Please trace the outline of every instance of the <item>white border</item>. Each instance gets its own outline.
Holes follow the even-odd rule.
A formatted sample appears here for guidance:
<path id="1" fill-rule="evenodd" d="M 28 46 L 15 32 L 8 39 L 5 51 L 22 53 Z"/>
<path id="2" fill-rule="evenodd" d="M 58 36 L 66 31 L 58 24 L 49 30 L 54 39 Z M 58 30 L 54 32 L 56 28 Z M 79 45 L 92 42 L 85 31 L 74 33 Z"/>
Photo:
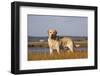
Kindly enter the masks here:
<path id="1" fill-rule="evenodd" d="M 51 68 L 69 67 L 73 67 L 86 66 L 93 66 L 94 64 L 94 11 L 86 10 L 81 10 L 65 9 L 50 8 L 34 7 L 27 7 L 23 6 L 25 7 L 20 7 L 20 70 L 38 69 Z M 68 16 L 87 16 L 88 18 L 88 59 L 74 59 L 58 60 L 46 60 L 42 61 L 44 60 L 40 61 L 27 61 L 27 14 L 31 14 L 44 15 L 53 15 Z"/>

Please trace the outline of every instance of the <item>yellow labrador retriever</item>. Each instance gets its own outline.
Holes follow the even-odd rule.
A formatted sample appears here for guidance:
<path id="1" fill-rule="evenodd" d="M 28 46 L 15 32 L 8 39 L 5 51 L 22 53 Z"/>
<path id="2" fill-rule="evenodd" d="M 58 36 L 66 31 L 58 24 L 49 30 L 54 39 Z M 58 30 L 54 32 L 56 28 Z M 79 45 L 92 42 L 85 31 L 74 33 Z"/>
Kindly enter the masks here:
<path id="1" fill-rule="evenodd" d="M 50 51 L 50 53 L 51 55 L 54 49 L 57 50 L 58 54 L 59 52 L 59 39 L 57 37 L 57 31 L 54 29 L 49 29 L 48 32 L 48 43 Z"/>
<path id="2" fill-rule="evenodd" d="M 54 49 L 57 50 L 58 53 L 60 53 L 59 50 L 60 50 L 60 46 L 63 48 L 68 48 L 72 53 L 73 51 L 73 42 L 71 38 L 69 38 L 65 37 L 59 40 L 57 36 L 57 31 L 54 29 L 49 29 L 48 32 L 48 43 L 50 51 L 50 53 L 51 55 Z"/>

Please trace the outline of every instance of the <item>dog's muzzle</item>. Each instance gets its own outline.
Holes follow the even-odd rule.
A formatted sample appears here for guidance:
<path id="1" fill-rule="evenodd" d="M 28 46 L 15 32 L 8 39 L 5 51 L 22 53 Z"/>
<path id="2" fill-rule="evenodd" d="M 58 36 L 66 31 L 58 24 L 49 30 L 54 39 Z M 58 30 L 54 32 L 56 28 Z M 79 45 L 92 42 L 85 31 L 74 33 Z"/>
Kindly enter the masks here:
<path id="1" fill-rule="evenodd" d="M 56 34 L 52 34 L 51 37 L 52 39 L 56 38 Z"/>

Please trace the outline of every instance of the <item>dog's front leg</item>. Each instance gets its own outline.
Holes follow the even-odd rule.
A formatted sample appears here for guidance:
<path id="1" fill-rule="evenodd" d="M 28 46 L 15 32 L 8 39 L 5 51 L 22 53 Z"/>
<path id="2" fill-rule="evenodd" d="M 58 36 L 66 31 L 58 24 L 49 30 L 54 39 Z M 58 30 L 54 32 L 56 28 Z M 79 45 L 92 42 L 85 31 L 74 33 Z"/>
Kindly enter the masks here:
<path id="1" fill-rule="evenodd" d="M 54 49 L 50 48 L 50 56 L 52 54 L 53 50 Z"/>
<path id="2" fill-rule="evenodd" d="M 59 46 L 57 49 L 57 53 L 60 54 L 59 50 Z"/>

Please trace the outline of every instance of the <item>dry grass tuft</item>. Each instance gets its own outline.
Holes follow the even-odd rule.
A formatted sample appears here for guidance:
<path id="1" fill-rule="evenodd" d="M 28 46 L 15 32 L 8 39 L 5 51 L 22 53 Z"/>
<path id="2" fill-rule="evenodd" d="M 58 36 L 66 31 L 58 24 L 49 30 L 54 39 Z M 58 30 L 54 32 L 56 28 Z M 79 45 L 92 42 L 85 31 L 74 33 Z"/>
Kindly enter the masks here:
<path id="1" fill-rule="evenodd" d="M 38 53 L 28 52 L 28 61 L 37 60 L 54 60 L 58 59 L 56 60 L 61 59 L 77 59 L 84 58 L 88 58 L 88 54 L 87 51 L 76 51 L 72 52 L 64 51 L 63 52 L 61 51 L 59 55 L 55 50 L 52 54 L 51 56 L 49 53 Z"/>

